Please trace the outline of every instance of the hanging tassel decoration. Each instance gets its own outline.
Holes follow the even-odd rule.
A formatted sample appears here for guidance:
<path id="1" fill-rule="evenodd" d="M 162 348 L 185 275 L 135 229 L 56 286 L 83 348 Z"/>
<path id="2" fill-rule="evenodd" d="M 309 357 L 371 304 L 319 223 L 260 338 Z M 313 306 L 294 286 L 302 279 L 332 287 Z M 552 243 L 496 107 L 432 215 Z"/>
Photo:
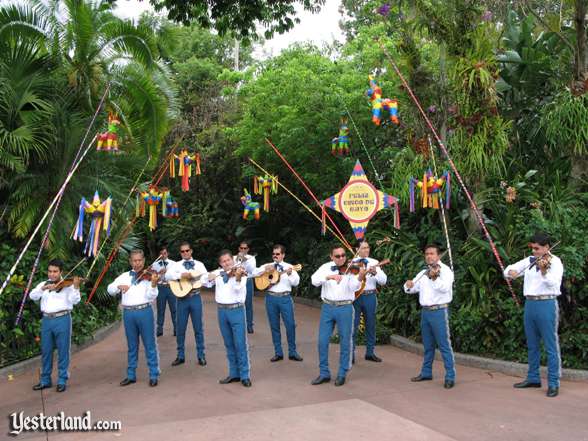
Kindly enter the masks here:
<path id="1" fill-rule="evenodd" d="M 195 156 L 195 175 L 201 175 L 201 157 L 199 153 L 196 153 Z"/>

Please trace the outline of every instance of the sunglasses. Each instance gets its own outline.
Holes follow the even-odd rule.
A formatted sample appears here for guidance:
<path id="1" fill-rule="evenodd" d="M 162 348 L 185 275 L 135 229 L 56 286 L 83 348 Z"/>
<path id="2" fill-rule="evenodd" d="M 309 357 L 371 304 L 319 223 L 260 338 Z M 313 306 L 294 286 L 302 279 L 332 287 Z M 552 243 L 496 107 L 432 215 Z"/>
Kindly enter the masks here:
<path id="1" fill-rule="evenodd" d="M 189 249 L 185 250 L 180 250 L 181 253 L 186 253 L 192 251 Z"/>
<path id="2" fill-rule="evenodd" d="M 347 256 L 345 254 L 341 254 L 339 255 L 333 255 L 334 258 L 342 258 Z"/>
<path id="3" fill-rule="evenodd" d="M 282 254 L 283 253 L 272 253 L 272 256 L 278 256 Z"/>
<path id="4" fill-rule="evenodd" d="M 247 250 L 250 248 L 248 247 L 239 247 L 240 250 Z"/>

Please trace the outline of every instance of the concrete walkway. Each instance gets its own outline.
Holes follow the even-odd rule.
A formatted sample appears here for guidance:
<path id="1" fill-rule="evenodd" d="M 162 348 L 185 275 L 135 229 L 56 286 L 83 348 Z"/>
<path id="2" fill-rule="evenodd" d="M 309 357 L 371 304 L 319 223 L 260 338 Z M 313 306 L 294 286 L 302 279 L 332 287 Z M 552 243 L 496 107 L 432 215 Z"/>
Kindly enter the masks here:
<path id="1" fill-rule="evenodd" d="M 175 338 L 171 335 L 169 315 L 166 321 L 165 336 L 158 338 L 162 372 L 159 386 L 149 388 L 143 348 L 141 347 L 137 384 L 122 388 L 117 384 L 126 374 L 126 343 L 122 327 L 103 341 L 74 355 L 71 364 L 71 377 L 67 393 L 59 394 L 53 388 L 43 391 L 45 415 L 54 415 L 61 411 L 70 416 L 78 416 L 90 409 L 93 420 L 121 420 L 121 431 L 76 433 L 48 432 L 49 440 L 207 440 L 297 440 L 343 441 L 350 440 L 464 440 L 531 441 L 588 440 L 588 383 L 563 381 L 560 396 L 554 399 L 545 398 L 545 389 L 514 390 L 511 385 L 519 379 L 492 372 L 458 366 L 457 386 L 451 390 L 442 389 L 443 373 L 441 363 L 435 362 L 435 381 L 417 384 L 408 380 L 420 370 L 421 357 L 390 346 L 379 347 L 377 352 L 385 361 L 379 364 L 363 360 L 364 348 L 359 348 L 358 359 L 344 387 L 335 387 L 332 383 L 312 387 L 309 382 L 319 373 L 316 343 L 319 309 L 296 305 L 298 350 L 305 360 L 301 363 L 286 360 L 276 363 L 269 363 L 273 350 L 262 298 L 255 298 L 255 334 L 249 336 L 253 388 L 246 389 L 238 383 L 219 385 L 218 380 L 227 374 L 225 353 L 216 318 L 212 294 L 204 295 L 206 341 L 208 366 L 200 368 L 195 361 L 194 339 L 190 326 L 187 338 L 187 363 L 176 368 L 170 365 L 175 357 Z M 22 410 L 27 417 L 43 412 L 41 393 L 32 391 L 31 387 L 39 378 L 36 370 L 0 383 L 0 413 L 5 416 Z M 335 374 L 338 364 L 338 345 L 331 345 L 331 369 Z M 16 439 L 41 439 L 47 436 L 42 432 L 23 432 Z M 8 418 L 0 418 L 0 437 L 8 437 Z"/>

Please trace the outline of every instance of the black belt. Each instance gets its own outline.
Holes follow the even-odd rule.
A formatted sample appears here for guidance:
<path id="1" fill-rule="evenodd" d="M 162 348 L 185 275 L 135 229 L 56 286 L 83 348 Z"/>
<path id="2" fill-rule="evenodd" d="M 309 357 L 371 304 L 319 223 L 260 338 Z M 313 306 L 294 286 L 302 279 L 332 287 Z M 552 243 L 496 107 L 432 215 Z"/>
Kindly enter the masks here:
<path id="1" fill-rule="evenodd" d="M 362 295 L 367 295 L 376 294 L 377 292 L 377 290 L 364 290 L 362 293 Z"/>
<path id="2" fill-rule="evenodd" d="M 139 310 L 144 309 L 152 305 L 150 303 L 146 303 L 144 304 L 127 306 L 122 304 L 122 308 L 126 310 Z"/>
<path id="3" fill-rule="evenodd" d="M 217 303 L 218 308 L 221 309 L 236 309 L 244 306 L 244 303 L 240 303 L 226 304 Z"/>
<path id="4" fill-rule="evenodd" d="M 51 319 L 60 317 L 65 316 L 70 314 L 72 312 L 69 310 L 62 310 L 64 311 L 60 311 L 52 313 L 43 313 L 43 318 L 46 318 Z"/>

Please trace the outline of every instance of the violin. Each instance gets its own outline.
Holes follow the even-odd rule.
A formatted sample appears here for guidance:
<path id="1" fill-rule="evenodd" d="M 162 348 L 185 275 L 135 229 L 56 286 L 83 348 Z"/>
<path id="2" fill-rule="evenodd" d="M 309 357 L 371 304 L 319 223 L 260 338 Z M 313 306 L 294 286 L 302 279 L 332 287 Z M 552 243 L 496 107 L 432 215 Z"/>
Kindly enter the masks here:
<path id="1" fill-rule="evenodd" d="M 136 281 L 138 282 L 143 281 L 151 281 L 153 275 L 159 277 L 159 274 L 155 271 L 149 268 L 145 268 L 138 273 L 136 277 Z"/>
<path id="2" fill-rule="evenodd" d="M 531 269 L 535 264 L 544 277 L 549 270 L 551 266 L 552 255 L 549 253 L 547 253 L 542 256 L 536 259 L 530 266 Z"/>
<path id="3" fill-rule="evenodd" d="M 433 263 L 435 264 L 428 265 L 426 273 L 427 277 L 433 281 L 434 281 L 440 276 L 441 266 L 437 263 Z"/>
<path id="4" fill-rule="evenodd" d="M 54 283 L 55 286 L 51 290 L 56 292 L 60 292 L 62 289 L 73 285 L 74 281 L 74 277 L 71 277 L 63 279 L 61 281 Z M 79 283 L 84 282 L 87 280 L 84 278 L 79 278 Z"/>
<path id="5" fill-rule="evenodd" d="M 357 262 L 350 262 L 342 265 L 338 267 L 338 270 L 340 275 L 344 275 L 348 274 L 357 275 L 364 266 L 363 263 Z"/>

